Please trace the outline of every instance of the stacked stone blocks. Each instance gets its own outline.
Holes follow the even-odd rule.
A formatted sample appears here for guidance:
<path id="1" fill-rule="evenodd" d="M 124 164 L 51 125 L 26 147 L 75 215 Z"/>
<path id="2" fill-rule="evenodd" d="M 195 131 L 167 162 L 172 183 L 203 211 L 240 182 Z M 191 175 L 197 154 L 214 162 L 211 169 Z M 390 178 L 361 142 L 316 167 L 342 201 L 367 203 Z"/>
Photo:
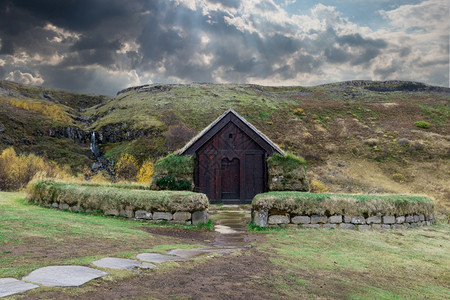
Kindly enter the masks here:
<path id="1" fill-rule="evenodd" d="M 393 216 L 389 215 L 383 216 L 372 216 L 368 217 L 360 216 L 356 216 L 334 215 L 330 216 L 322 215 L 298 215 L 290 216 L 288 213 L 284 214 L 277 213 L 272 215 L 267 211 L 253 211 L 252 216 L 253 223 L 258 226 L 264 227 L 271 226 L 283 226 L 307 228 L 329 228 L 352 229 L 364 230 L 373 229 L 401 229 L 428 225 L 428 226 L 433 224 L 435 220 L 433 213 L 428 215 L 423 214 L 400 216 Z"/>
<path id="2" fill-rule="evenodd" d="M 104 215 L 111 216 L 122 217 L 139 220 L 146 221 L 160 222 L 165 221 L 169 223 L 190 225 L 192 224 L 194 225 L 208 222 L 208 214 L 207 210 L 198 211 L 192 212 L 183 211 L 171 212 L 150 212 L 143 210 L 138 210 L 134 211 L 131 207 L 126 207 L 123 209 L 108 209 L 104 211 Z M 70 206 L 64 203 L 54 203 L 51 205 L 46 205 L 59 209 L 64 210 L 68 210 L 72 212 L 83 212 L 90 213 L 94 211 L 88 209 L 84 210 L 77 206 Z"/>

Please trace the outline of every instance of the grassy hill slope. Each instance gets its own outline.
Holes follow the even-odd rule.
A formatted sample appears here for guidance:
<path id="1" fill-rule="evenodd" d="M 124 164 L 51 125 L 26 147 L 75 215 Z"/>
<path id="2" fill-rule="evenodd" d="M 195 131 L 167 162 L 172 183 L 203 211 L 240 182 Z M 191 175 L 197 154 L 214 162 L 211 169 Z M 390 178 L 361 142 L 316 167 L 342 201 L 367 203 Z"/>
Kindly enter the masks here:
<path id="1" fill-rule="evenodd" d="M 64 137 L 71 134 L 61 134 L 60 130 L 69 127 L 85 129 L 90 122 L 81 115 L 84 109 L 93 105 L 104 102 L 111 98 L 105 96 L 87 95 L 59 90 L 19 84 L 8 81 L 0 81 L 0 151 L 12 145 L 19 152 L 32 153 L 49 158 L 69 167 L 74 171 L 80 171 L 84 165 L 90 165 L 92 161 L 89 145 L 82 141 Z"/>
<path id="2" fill-rule="evenodd" d="M 322 182 L 333 192 L 380 192 L 423 193 L 435 197 L 442 205 L 449 206 L 450 192 L 448 185 L 450 178 L 449 156 L 450 142 L 450 89 L 425 85 L 420 83 L 396 81 L 381 82 L 363 81 L 352 81 L 312 87 L 274 87 L 228 84 L 147 85 L 125 89 L 112 99 L 99 96 L 89 96 L 19 85 L 5 87 L 5 82 L 0 83 L 0 98 L 12 90 L 18 94 L 10 97 L 56 105 L 70 118 L 72 126 L 84 132 L 83 137 L 76 139 L 71 135 L 61 133 L 64 125 L 54 117 L 1 102 L 0 123 L 6 128 L 14 128 L 9 141 L 4 136 L 4 132 L 0 132 L 0 149 L 11 143 L 24 151 L 36 151 L 59 161 L 71 164 L 89 163 L 89 141 L 91 132 L 96 131 L 104 156 L 114 161 L 124 153 L 131 153 L 141 162 L 148 157 L 155 159 L 181 147 L 193 136 L 229 108 L 233 108 L 281 147 L 307 159 L 309 176 Z M 413 124 L 418 121 L 426 121 L 431 125 L 427 130 Z M 40 135 L 36 133 L 43 128 L 53 129 L 53 138 L 44 132 Z M 24 142 L 22 136 L 26 136 L 30 143 Z"/>

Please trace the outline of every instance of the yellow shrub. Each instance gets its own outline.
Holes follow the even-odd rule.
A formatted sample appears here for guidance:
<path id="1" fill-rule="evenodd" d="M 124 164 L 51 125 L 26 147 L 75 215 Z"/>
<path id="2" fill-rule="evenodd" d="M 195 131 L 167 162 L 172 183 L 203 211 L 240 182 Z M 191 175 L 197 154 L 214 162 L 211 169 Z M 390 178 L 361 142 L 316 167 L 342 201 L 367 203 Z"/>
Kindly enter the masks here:
<path id="1" fill-rule="evenodd" d="M 310 192 L 313 193 L 327 193 L 328 191 L 327 187 L 320 181 L 318 180 L 312 179 L 310 185 Z"/>
<path id="2" fill-rule="evenodd" d="M 54 104 L 50 104 L 40 103 L 22 100 L 17 100 L 11 99 L 8 101 L 12 105 L 23 109 L 28 110 L 39 112 L 45 115 L 50 117 L 54 121 L 58 121 L 70 124 L 72 123 L 72 119 L 66 114 L 62 107 Z M 6 101 L 6 99 L 0 98 L 1 101 Z"/>
<path id="3" fill-rule="evenodd" d="M 147 184 L 151 184 L 154 170 L 154 166 L 152 162 L 150 160 L 146 160 L 142 165 L 140 169 L 139 170 L 137 177 L 137 181 L 138 183 Z"/>
<path id="4" fill-rule="evenodd" d="M 406 177 L 404 175 L 400 173 L 397 173 L 392 175 L 392 179 L 397 182 L 404 182 L 406 181 Z"/>
<path id="5" fill-rule="evenodd" d="M 125 154 L 120 158 L 115 167 L 115 171 L 117 176 L 120 180 L 133 181 L 137 180 L 136 179 L 137 174 L 138 170 L 138 165 L 136 160 L 133 156 L 129 154 Z"/>
<path id="6" fill-rule="evenodd" d="M 110 182 L 108 173 L 105 171 L 100 171 L 98 172 L 90 178 L 90 182 L 99 183 L 105 183 Z"/>
<path id="7" fill-rule="evenodd" d="M 303 109 L 301 108 L 297 108 L 293 110 L 293 113 L 298 116 L 304 116 L 306 115 Z"/>
<path id="8" fill-rule="evenodd" d="M 62 168 L 53 162 L 46 162 L 44 159 L 33 154 L 25 155 L 18 155 L 12 147 L 3 150 L 0 156 L 0 190 L 19 190 L 25 187 L 38 172 L 42 176 L 54 178 L 70 178 L 69 171 Z"/>

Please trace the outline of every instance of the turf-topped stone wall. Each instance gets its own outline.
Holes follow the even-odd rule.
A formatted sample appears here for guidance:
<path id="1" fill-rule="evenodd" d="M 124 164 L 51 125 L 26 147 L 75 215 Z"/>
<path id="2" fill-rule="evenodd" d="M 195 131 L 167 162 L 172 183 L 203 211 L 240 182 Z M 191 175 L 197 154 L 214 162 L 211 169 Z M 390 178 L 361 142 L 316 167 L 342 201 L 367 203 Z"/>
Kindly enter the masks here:
<path id="1" fill-rule="evenodd" d="M 171 154 L 157 161 L 154 165 L 154 171 L 151 188 L 154 190 L 183 190 L 192 191 L 194 186 L 194 160 L 193 156 L 180 156 L 173 154 Z"/>
<path id="2" fill-rule="evenodd" d="M 262 227 L 271 226 L 291 226 L 309 228 L 320 228 L 367 229 L 373 228 L 382 229 L 397 229 L 427 225 L 432 225 L 434 221 L 434 207 L 430 198 L 419 196 L 393 195 L 356 195 L 334 194 L 319 194 L 292 192 L 271 192 L 256 195 L 252 203 L 252 224 Z"/>
<path id="3" fill-rule="evenodd" d="M 275 153 L 267 159 L 268 173 L 268 185 L 270 191 L 308 191 L 309 187 L 306 175 L 306 161 L 302 158 L 289 153 L 283 155 Z"/>
<path id="4" fill-rule="evenodd" d="M 75 212 L 91 212 L 100 211 L 107 215 L 154 221 L 166 221 L 174 223 L 187 224 L 207 223 L 208 219 L 207 211 L 209 204 L 207 197 L 204 194 L 185 191 L 158 191 L 126 189 L 108 186 L 78 185 L 50 180 L 39 181 L 31 182 L 27 187 L 28 201 L 49 207 L 53 207 L 61 209 L 66 209 Z"/>

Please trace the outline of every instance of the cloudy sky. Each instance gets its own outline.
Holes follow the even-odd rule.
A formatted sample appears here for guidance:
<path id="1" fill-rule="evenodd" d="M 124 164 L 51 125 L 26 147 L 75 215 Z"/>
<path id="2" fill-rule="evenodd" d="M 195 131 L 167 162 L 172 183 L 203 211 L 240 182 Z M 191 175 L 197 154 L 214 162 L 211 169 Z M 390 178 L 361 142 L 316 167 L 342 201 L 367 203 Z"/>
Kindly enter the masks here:
<path id="1" fill-rule="evenodd" d="M 223 83 L 251 83 L 267 85 L 311 85 L 357 79 L 386 80 L 391 79 L 410 80 L 449 87 L 449 0 L 337 0 L 333 1 L 291 0 L 51 0 L 0 0 L 0 79 L 84 92 L 113 95 L 122 88 L 150 83 L 183 83 L 200 82 Z"/>

